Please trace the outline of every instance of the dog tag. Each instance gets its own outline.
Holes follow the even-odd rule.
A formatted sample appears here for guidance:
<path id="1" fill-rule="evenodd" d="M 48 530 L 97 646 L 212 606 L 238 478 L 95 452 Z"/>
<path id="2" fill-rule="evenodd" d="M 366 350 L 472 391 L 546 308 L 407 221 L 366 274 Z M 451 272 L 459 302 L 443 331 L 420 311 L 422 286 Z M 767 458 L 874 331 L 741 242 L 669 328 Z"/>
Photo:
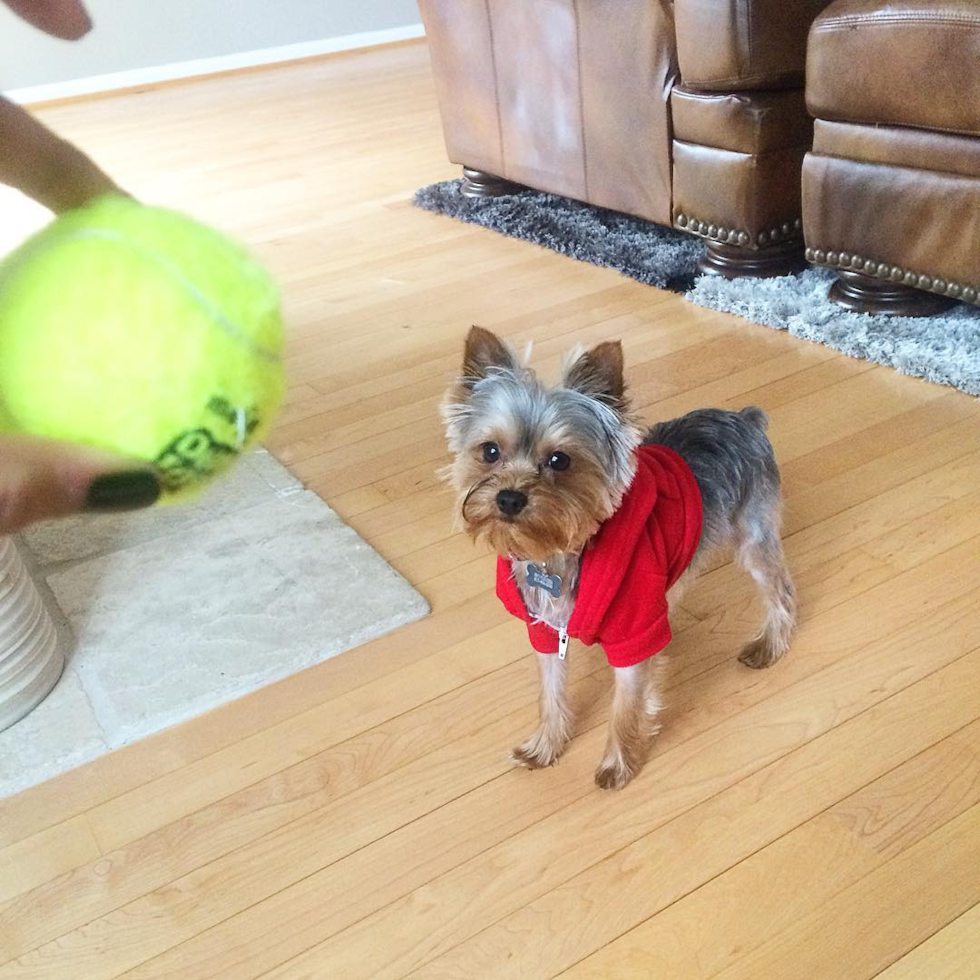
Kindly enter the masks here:
<path id="1" fill-rule="evenodd" d="M 559 632 L 559 643 L 558 656 L 560 660 L 565 660 L 569 641 L 569 635 L 565 629 L 561 629 Z"/>
<path id="2" fill-rule="evenodd" d="M 549 575 L 541 571 L 535 564 L 529 563 L 527 566 L 527 582 L 529 586 L 536 588 L 542 589 L 550 594 L 553 598 L 558 599 L 561 594 L 561 587 L 562 581 L 560 577 L 556 575 Z"/>

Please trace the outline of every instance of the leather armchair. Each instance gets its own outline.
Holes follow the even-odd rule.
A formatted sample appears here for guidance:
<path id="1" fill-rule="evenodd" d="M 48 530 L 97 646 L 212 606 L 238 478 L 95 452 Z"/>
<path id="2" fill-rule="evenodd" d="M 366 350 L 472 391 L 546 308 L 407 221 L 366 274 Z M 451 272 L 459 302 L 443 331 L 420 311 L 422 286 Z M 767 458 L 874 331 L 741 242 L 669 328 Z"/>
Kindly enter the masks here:
<path id="1" fill-rule="evenodd" d="M 730 276 L 779 274 L 803 265 L 799 170 L 813 130 L 805 107 L 803 85 L 807 31 L 826 0 L 418 0 L 426 28 L 449 157 L 464 167 L 465 194 L 502 194 L 512 182 L 640 216 L 708 239 L 703 269 Z"/>
<path id="2" fill-rule="evenodd" d="M 815 22 L 810 36 L 807 72 L 807 102 L 816 119 L 813 148 L 803 167 L 804 221 L 808 259 L 838 269 L 839 278 L 830 295 L 853 309 L 871 312 L 932 313 L 957 300 L 980 304 L 980 0 L 837 0 Z"/>

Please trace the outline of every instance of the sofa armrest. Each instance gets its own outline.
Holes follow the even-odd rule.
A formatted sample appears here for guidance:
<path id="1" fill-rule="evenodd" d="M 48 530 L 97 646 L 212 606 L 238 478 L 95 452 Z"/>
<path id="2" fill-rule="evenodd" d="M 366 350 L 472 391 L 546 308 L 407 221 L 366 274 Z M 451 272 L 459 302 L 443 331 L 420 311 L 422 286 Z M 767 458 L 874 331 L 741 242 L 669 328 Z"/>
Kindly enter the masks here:
<path id="1" fill-rule="evenodd" d="M 677 74 L 671 0 L 418 0 L 427 33 L 448 152 L 454 163 L 520 184 L 667 224 L 671 222 L 671 132 L 668 100 Z"/>
<path id="2" fill-rule="evenodd" d="M 679 65 L 682 83 L 688 88 L 710 91 L 733 91 L 803 87 L 807 34 L 813 21 L 831 0 L 675 0 L 674 11 Z"/>

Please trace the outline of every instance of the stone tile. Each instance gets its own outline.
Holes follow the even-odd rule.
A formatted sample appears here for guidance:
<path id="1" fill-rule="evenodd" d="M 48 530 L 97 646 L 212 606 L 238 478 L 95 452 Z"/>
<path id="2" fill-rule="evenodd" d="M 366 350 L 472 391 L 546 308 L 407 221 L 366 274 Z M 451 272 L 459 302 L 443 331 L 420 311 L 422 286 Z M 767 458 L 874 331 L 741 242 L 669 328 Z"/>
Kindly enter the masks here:
<path id="1" fill-rule="evenodd" d="M 58 686 L 34 712 L 0 736 L 0 796 L 25 788 L 128 742 L 171 725 L 360 644 L 427 613 L 426 601 L 323 503 L 264 450 L 257 450 L 196 501 L 140 513 L 102 517 L 83 516 L 34 528 L 24 536 L 25 556 L 42 591 L 52 593 L 60 608 L 52 607 L 70 666 Z"/>
<path id="2" fill-rule="evenodd" d="M 69 667 L 47 698 L 28 715 L 0 734 L 0 798 L 12 794 L 105 753 L 109 749 L 90 704 L 73 669 Z"/>
<path id="3" fill-rule="evenodd" d="M 244 464 L 268 483 L 270 487 L 278 493 L 285 494 L 301 491 L 303 487 L 301 481 L 275 459 L 267 450 L 260 448 L 245 457 Z"/>
<path id="4" fill-rule="evenodd" d="M 46 568 L 114 552 L 172 534 L 223 514 L 249 508 L 268 501 L 270 487 L 273 491 L 301 489 L 301 484 L 265 450 L 257 450 L 246 455 L 240 463 L 197 498 L 172 507 L 160 507 L 133 513 L 109 515 L 81 515 L 58 521 L 42 523 L 24 532 L 20 539 L 30 551 L 36 567 Z"/>
<path id="5" fill-rule="evenodd" d="M 72 662 L 111 748 L 178 722 L 332 656 L 426 614 L 426 601 L 313 493 L 296 490 L 247 508 L 230 508 L 223 516 L 176 528 L 164 538 L 143 541 L 50 574 L 46 579 L 77 636 Z"/>

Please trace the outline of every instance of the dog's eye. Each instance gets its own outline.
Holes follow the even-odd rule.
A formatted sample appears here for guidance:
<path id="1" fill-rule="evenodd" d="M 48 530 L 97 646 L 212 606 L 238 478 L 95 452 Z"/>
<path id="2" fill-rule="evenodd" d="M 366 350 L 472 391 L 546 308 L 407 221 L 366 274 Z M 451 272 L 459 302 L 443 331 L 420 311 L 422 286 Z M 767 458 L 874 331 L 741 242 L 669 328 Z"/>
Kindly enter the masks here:
<path id="1" fill-rule="evenodd" d="M 561 452 L 554 452 L 549 458 L 548 465 L 552 470 L 559 471 L 567 470 L 571 461 L 568 455 Z"/>
<path id="2" fill-rule="evenodd" d="M 496 463 L 500 458 L 500 450 L 496 443 L 491 442 L 483 443 L 482 450 L 483 460 L 487 463 Z"/>

